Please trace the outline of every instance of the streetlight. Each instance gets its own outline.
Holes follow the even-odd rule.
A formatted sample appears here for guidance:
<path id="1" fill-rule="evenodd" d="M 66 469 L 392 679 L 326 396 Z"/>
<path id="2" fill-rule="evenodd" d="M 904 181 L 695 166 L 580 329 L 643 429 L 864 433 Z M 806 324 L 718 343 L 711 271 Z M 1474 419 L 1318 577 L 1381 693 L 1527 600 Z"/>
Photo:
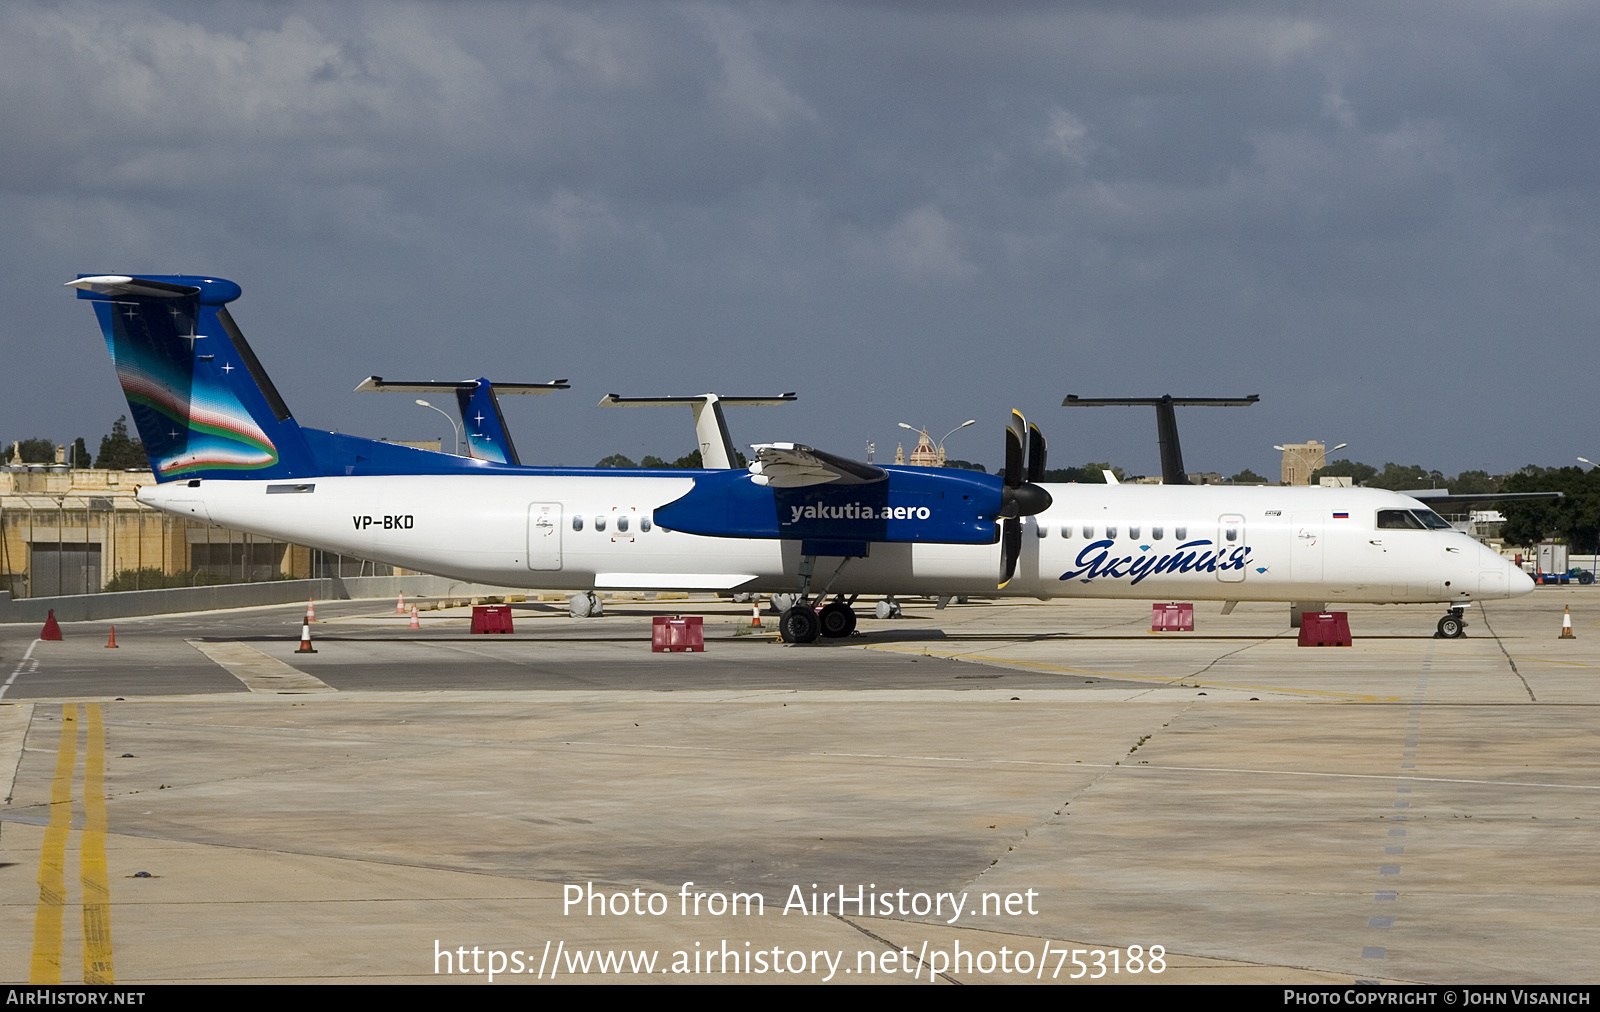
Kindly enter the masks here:
<path id="1" fill-rule="evenodd" d="M 1307 484 L 1309 484 L 1310 475 L 1312 470 L 1309 458 L 1305 457 L 1306 450 L 1287 447 L 1274 444 L 1272 448 L 1281 452 L 1292 453 L 1299 457 L 1302 463 L 1307 466 Z M 1349 443 L 1341 443 L 1323 451 L 1324 461 L 1328 454 L 1347 447 Z"/>
<path id="2" fill-rule="evenodd" d="M 444 416 L 451 425 L 456 437 L 455 451 L 456 455 L 459 455 L 461 437 L 461 431 L 459 426 L 455 420 L 447 413 L 426 401 L 422 399 L 416 399 L 415 404 L 426 407 L 439 413 Z"/>
<path id="3" fill-rule="evenodd" d="M 953 434 L 963 428 L 976 424 L 976 419 L 969 419 L 954 428 L 947 433 L 936 444 L 939 462 L 941 467 L 945 460 L 944 442 Z M 927 432 L 926 428 L 920 428 L 901 422 L 898 426 L 917 432 L 926 438 Z"/>
<path id="4" fill-rule="evenodd" d="M 1580 456 L 1575 459 L 1581 462 L 1589 465 L 1591 469 L 1599 467 L 1595 462 Z"/>

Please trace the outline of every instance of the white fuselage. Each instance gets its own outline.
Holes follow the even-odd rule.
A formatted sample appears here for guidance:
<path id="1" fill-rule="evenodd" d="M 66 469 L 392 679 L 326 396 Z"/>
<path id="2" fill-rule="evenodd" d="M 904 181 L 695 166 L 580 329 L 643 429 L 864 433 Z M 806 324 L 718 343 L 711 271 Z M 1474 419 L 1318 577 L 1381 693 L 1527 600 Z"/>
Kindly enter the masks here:
<path id="1" fill-rule="evenodd" d="M 1015 578 L 999 591 L 1000 545 L 873 543 L 868 557 L 851 560 L 835 575 L 839 559 L 817 559 L 811 589 L 839 593 L 1327 602 L 1466 602 L 1514 596 L 1532 590 L 1531 579 L 1497 554 L 1456 530 L 1378 528 L 1379 510 L 1427 510 L 1421 503 L 1395 492 L 1349 488 L 1066 484 L 1047 486 L 1054 502 L 1048 511 L 1024 520 L 1023 548 Z M 793 592 L 801 588 L 799 542 L 694 536 L 646 524 L 655 509 L 689 492 L 693 477 L 534 475 L 319 477 L 300 484 L 239 480 L 178 481 L 142 488 L 140 500 L 161 509 L 263 536 L 442 576 L 501 586 L 554 589 L 658 589 Z"/>

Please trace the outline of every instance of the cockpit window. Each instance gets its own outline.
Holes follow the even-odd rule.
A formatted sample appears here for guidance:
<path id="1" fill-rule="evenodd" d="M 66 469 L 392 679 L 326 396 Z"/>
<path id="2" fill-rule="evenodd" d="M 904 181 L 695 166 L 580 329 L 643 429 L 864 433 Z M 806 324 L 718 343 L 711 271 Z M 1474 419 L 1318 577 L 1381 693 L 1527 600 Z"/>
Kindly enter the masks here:
<path id="1" fill-rule="evenodd" d="M 1378 511 L 1376 528 L 1381 530 L 1410 529 L 1426 529 L 1426 525 L 1410 510 L 1392 509 Z"/>
<path id="2" fill-rule="evenodd" d="M 1418 509 L 1411 511 L 1428 529 L 1452 529 L 1450 523 L 1431 509 Z"/>

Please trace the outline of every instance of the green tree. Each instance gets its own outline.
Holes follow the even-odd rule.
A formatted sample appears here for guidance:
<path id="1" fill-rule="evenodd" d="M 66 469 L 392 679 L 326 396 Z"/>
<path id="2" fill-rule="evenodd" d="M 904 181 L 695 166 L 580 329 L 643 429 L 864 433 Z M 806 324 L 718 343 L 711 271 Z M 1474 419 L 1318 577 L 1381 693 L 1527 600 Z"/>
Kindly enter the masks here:
<path id="1" fill-rule="evenodd" d="M 971 470 L 983 473 L 987 473 L 986 468 L 981 464 L 959 459 L 947 459 L 943 466 L 947 468 Z"/>
<path id="2" fill-rule="evenodd" d="M 1462 471 L 1448 483 L 1449 490 L 1453 494 L 1493 493 L 1502 491 L 1502 478 L 1489 475 L 1485 470 Z"/>
<path id="3" fill-rule="evenodd" d="M 1234 484 L 1266 484 L 1268 480 L 1257 474 L 1252 469 L 1247 468 L 1230 478 L 1229 481 Z"/>
<path id="4" fill-rule="evenodd" d="M 73 442 L 68 455 L 68 462 L 74 469 L 86 469 L 91 467 L 91 459 L 83 437 L 79 437 Z"/>
<path id="5" fill-rule="evenodd" d="M 593 466 L 600 468 L 634 468 L 637 466 L 633 460 L 621 454 L 613 454 L 603 458 Z"/>
<path id="6" fill-rule="evenodd" d="M 1345 459 L 1340 459 L 1332 462 L 1321 468 L 1314 471 L 1310 477 L 1310 484 L 1317 485 L 1322 477 L 1350 477 L 1354 485 L 1360 486 L 1366 484 L 1379 473 L 1376 468 L 1366 464 Z"/>
<path id="7" fill-rule="evenodd" d="M 113 424 L 110 434 L 103 437 L 94 465 L 96 468 L 117 470 L 132 469 L 145 469 L 150 466 L 142 443 L 129 437 L 125 415 L 119 417 Z"/>
<path id="8" fill-rule="evenodd" d="M 1564 493 L 1561 499 L 1503 503 L 1499 507 L 1507 522 L 1502 526 L 1502 535 L 1509 544 L 1531 546 L 1547 538 L 1562 538 L 1579 553 L 1595 552 L 1600 544 L 1600 473 L 1593 469 L 1584 471 L 1576 467 L 1546 468 L 1530 465 L 1503 478 L 1505 492 L 1558 491 Z"/>
<path id="9" fill-rule="evenodd" d="M 1410 490 L 1437 487 L 1445 482 L 1442 472 L 1426 470 L 1419 465 L 1398 465 L 1392 462 L 1387 462 L 1383 471 L 1366 481 L 1366 486 L 1394 490 Z"/>
<path id="10" fill-rule="evenodd" d="M 20 446 L 22 462 L 48 464 L 54 462 L 54 444 L 52 440 L 40 437 L 21 440 L 21 442 L 8 445 L 4 451 L 4 463 L 10 464 L 15 457 L 17 450 Z"/>

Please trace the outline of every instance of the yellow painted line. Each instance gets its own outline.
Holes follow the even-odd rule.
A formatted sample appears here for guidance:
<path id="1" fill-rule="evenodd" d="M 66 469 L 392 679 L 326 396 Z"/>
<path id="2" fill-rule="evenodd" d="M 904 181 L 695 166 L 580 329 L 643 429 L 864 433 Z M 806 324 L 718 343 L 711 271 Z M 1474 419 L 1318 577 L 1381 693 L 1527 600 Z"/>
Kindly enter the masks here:
<path id="1" fill-rule="evenodd" d="M 83 983 L 87 985 L 111 985 L 113 981 L 109 886 L 106 851 L 107 818 L 104 779 L 105 740 L 100 703 L 86 704 L 87 727 L 88 731 L 85 756 L 84 795 L 85 823 L 80 848 L 80 870 L 83 895 Z"/>
<path id="2" fill-rule="evenodd" d="M 1215 681 L 1192 675 L 1168 677 L 1139 675 L 1120 672 L 1085 669 L 1034 661 L 955 651 L 935 651 L 925 647 L 907 647 L 886 644 L 863 647 L 869 649 L 960 659 L 1028 669 L 1137 681 L 1173 687 L 1190 680 L 1214 688 L 1223 688 L 1257 692 L 1261 691 L 1350 701 L 1373 702 L 1395 702 L 1402 698 L 1356 693 L 1348 693 L 1274 686 L 1247 685 Z"/>
<path id="3" fill-rule="evenodd" d="M 1555 659 L 1528 656 L 1526 657 L 1519 657 L 1518 660 L 1566 666 L 1581 667 L 1586 668 L 1595 666 L 1596 665 L 1585 663 L 1559 660 Z"/>
<path id="4" fill-rule="evenodd" d="M 63 704 L 58 757 L 51 788 L 50 821 L 44 835 L 38 877 L 39 890 L 29 984 L 62 984 L 63 910 L 65 899 L 65 850 L 71 822 L 72 781 L 76 763 L 77 728 L 76 704 Z"/>

